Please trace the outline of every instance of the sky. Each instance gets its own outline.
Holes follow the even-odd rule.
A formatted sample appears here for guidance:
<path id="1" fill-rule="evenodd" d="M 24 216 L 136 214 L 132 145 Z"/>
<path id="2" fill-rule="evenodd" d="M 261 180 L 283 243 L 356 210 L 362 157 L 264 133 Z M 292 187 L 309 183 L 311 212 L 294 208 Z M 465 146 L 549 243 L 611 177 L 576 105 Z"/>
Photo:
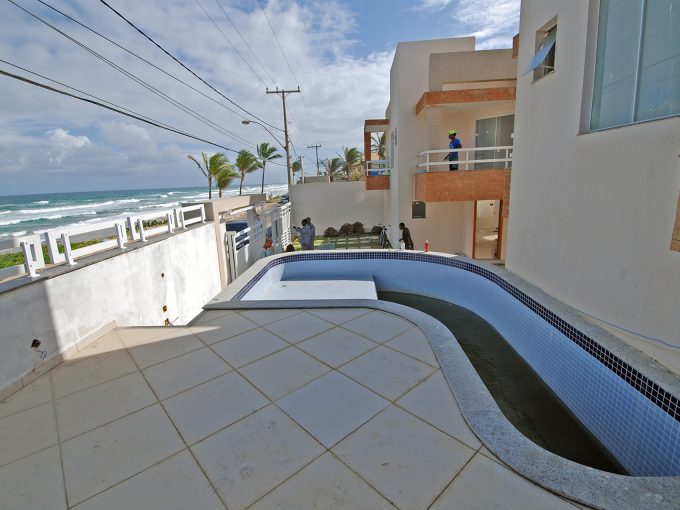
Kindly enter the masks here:
<path id="1" fill-rule="evenodd" d="M 320 143 L 319 159 L 336 157 L 343 147 L 363 147 L 363 119 L 382 118 L 389 99 L 389 72 L 397 42 L 475 35 L 478 49 L 511 47 L 511 38 L 518 31 L 519 0 L 125 0 L 106 1 L 223 95 L 214 92 L 97 0 L 0 0 L 0 69 L 64 90 L 66 85 L 205 140 L 226 147 L 230 151 L 175 134 L 107 110 L 0 75 L 0 195 L 78 191 L 203 186 L 205 180 L 187 154 L 223 152 L 234 162 L 236 152 L 266 141 L 281 148 L 283 120 L 280 96 L 265 93 L 266 88 L 302 89 L 302 94 L 291 94 L 286 98 L 293 159 L 302 154 L 307 173 L 316 169 L 315 151 L 307 146 Z M 154 64 L 171 77 L 53 11 L 51 5 Z M 284 158 L 279 165 L 267 165 L 266 182 L 286 182 Z M 17 4 L 76 41 L 72 41 L 20 9 Z M 274 136 L 255 123 L 242 125 L 244 119 L 262 120 Z M 261 172 L 247 176 L 245 183 L 259 183 Z M 84 46 L 104 56 L 111 66 L 89 53 Z M 156 94 L 138 81 L 156 89 Z"/>

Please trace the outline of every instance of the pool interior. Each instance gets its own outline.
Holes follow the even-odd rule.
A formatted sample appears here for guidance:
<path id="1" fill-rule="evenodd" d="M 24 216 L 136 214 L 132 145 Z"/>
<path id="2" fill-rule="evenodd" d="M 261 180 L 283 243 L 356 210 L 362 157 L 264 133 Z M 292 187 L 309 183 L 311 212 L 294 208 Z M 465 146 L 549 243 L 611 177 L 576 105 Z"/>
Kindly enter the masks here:
<path id="1" fill-rule="evenodd" d="M 561 401 L 488 322 L 469 310 L 445 301 L 416 294 L 378 291 L 378 299 L 398 303 L 422 311 L 443 323 L 456 338 L 506 418 L 528 438 L 543 448 L 572 461 L 611 473 L 627 474 L 623 468 L 576 418 Z"/>

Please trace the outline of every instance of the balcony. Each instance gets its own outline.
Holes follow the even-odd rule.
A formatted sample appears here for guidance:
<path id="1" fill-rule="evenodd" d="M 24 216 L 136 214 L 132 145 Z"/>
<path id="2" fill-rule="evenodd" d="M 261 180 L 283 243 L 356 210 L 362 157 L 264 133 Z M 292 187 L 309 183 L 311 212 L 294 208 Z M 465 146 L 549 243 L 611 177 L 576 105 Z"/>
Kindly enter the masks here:
<path id="1" fill-rule="evenodd" d="M 373 160 L 371 161 L 366 161 L 366 183 L 365 190 L 385 190 L 390 189 L 391 161 L 389 160 Z"/>
<path id="2" fill-rule="evenodd" d="M 496 147 L 479 147 L 459 150 L 458 171 L 449 171 L 449 161 L 444 159 L 451 149 L 442 149 L 423 151 L 418 156 L 419 161 L 415 177 L 415 200 L 426 202 L 468 201 L 483 200 L 503 200 L 504 208 L 508 206 L 510 178 L 510 168 L 512 160 L 512 146 L 500 146 Z"/>

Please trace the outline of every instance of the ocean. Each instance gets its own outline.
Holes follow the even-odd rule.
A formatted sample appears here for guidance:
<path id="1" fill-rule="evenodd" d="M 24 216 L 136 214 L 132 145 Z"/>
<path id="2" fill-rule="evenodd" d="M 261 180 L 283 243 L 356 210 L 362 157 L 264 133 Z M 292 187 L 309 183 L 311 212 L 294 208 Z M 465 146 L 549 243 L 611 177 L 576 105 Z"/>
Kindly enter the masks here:
<path id="1" fill-rule="evenodd" d="M 0 196 L 0 240 L 32 233 L 40 233 L 58 227 L 93 223 L 112 218 L 124 217 L 136 213 L 152 211 L 156 209 L 170 209 L 178 206 L 182 203 L 199 201 L 208 199 L 207 187 L 194 187 L 190 188 L 176 188 L 60 193 L 50 193 L 31 195 Z M 263 191 L 276 195 L 286 194 L 289 187 L 285 184 L 266 184 Z M 260 192 L 260 185 L 243 185 L 243 194 L 254 194 Z M 223 191 L 223 196 L 237 196 L 239 191 L 236 183 Z M 217 191 L 213 191 L 213 198 L 217 197 Z"/>

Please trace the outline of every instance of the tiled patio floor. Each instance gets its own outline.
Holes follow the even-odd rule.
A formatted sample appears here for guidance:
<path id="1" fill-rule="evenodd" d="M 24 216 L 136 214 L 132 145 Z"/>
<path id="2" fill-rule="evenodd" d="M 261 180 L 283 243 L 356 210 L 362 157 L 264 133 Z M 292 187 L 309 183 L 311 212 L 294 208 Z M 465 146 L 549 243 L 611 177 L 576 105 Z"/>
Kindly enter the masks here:
<path id="1" fill-rule="evenodd" d="M 4 509 L 230 509 L 438 509 L 573 509 L 577 507 L 515 474 L 496 459 L 467 426 L 423 333 L 409 322 L 386 313 L 364 309 L 208 311 L 194 327 L 117 329 L 0 404 L 0 506 Z"/>

